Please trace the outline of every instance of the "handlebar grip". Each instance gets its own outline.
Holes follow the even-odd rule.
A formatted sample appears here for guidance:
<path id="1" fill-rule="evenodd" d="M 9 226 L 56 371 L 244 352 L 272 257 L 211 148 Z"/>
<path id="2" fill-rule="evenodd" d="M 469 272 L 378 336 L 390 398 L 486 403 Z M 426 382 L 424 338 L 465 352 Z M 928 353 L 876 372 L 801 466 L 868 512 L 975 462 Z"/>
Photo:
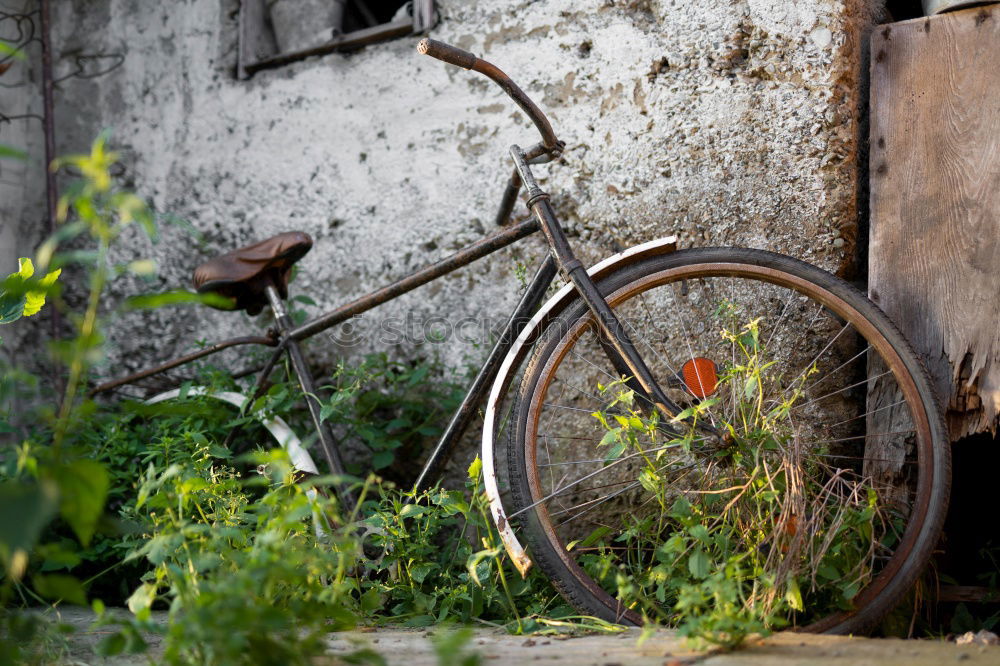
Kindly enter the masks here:
<path id="1" fill-rule="evenodd" d="M 447 63 L 469 70 L 475 67 L 478 58 L 471 53 L 442 42 L 427 38 L 423 38 L 417 45 L 418 53 L 431 56 Z"/>

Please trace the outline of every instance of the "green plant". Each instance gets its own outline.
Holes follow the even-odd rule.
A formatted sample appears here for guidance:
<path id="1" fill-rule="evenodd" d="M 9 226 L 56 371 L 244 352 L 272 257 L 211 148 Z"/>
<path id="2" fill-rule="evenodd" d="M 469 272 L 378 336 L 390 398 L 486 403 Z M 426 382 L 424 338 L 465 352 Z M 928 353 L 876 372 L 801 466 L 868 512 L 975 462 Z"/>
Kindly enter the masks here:
<path id="1" fill-rule="evenodd" d="M 416 470 L 410 461 L 419 458 L 443 431 L 444 419 L 462 400 L 462 387 L 451 379 L 434 379 L 443 374 L 439 364 L 429 361 L 407 363 L 390 359 L 385 353 L 369 354 L 360 365 L 340 364 L 335 371 L 321 415 L 323 419 L 342 432 L 346 438 L 360 440 L 371 453 L 370 468 L 402 485 L 408 485 L 415 480 Z M 358 475 L 364 467 L 356 465 L 348 469 Z"/>
<path id="2" fill-rule="evenodd" d="M 477 458 L 470 467 L 465 492 L 435 488 L 416 495 L 383 486 L 380 499 L 363 523 L 371 530 L 364 543 L 378 555 L 368 566 L 373 575 L 359 580 L 363 608 L 379 622 L 403 622 L 405 626 L 426 626 L 447 621 L 470 622 L 477 619 L 506 625 L 513 631 L 533 631 L 539 627 L 536 617 L 543 615 L 562 617 L 573 614 L 546 580 L 536 572 L 521 580 L 507 559 L 490 516 L 482 484 L 481 463 Z"/>
<path id="3" fill-rule="evenodd" d="M 607 432 L 601 442 L 606 464 L 621 459 L 626 453 L 639 456 L 638 480 L 648 497 L 630 517 L 620 535 L 602 527 L 570 546 L 593 551 L 580 557 L 590 574 L 648 617 L 679 627 L 683 636 L 727 647 L 738 645 L 747 636 L 850 607 L 851 599 L 873 575 L 873 554 L 878 545 L 894 539 L 887 512 L 881 510 L 875 492 L 861 475 L 825 463 L 830 450 L 822 445 L 799 446 L 788 417 L 812 368 L 790 382 L 772 374 L 775 363 L 760 340 L 758 320 L 734 326 L 734 313 L 722 308 L 718 314 L 726 323 L 721 332 L 734 351 L 711 394 L 695 400 L 664 425 L 657 410 L 646 410 L 623 379 L 598 388 L 611 399 L 595 416 Z M 711 427 L 721 436 L 707 439 L 700 424 L 719 401 L 728 401 L 727 420 L 716 418 Z M 786 387 L 778 401 L 765 401 L 763 388 L 770 381 Z M 689 491 L 679 492 L 672 482 L 679 470 L 682 474 Z"/>
<path id="4" fill-rule="evenodd" d="M 10 501 L 5 505 L 20 515 L 7 524 L 16 526 L 18 533 L 1 535 L 0 546 L 8 574 L 6 584 L 17 584 L 27 569 L 27 555 L 51 517 L 58 512 L 82 545 L 88 545 L 100 518 L 108 488 L 107 469 L 63 446 L 67 435 L 92 409 L 79 401 L 79 390 L 88 367 L 98 359 L 102 342 L 98 324 L 100 295 L 110 275 L 129 269 L 141 270 L 135 263 L 122 267 L 108 265 L 109 244 L 131 223 L 138 220 L 151 232 L 152 219 L 141 199 L 113 187 L 108 171 L 116 156 L 106 151 L 104 137 L 96 141 L 90 154 L 67 158 L 60 163 L 75 165 L 86 179 L 70 188 L 60 201 L 59 218 L 65 222 L 58 232 L 40 247 L 35 262 L 46 276 L 33 281 L 33 263 L 24 260 L 20 271 L 5 282 L 5 319 L 16 319 L 19 314 L 30 314 L 41 305 L 42 293 L 51 292 L 62 265 L 83 260 L 91 272 L 84 315 L 68 317 L 77 334 L 70 340 L 53 345 L 57 358 L 67 365 L 68 375 L 61 401 L 45 427 L 35 428 L 34 437 L 21 446 L 15 460 L 8 458 L 3 491 Z M 68 579 L 42 575 L 34 585 L 55 598 L 72 597 L 75 601 L 82 596 L 80 587 Z M 61 244 L 80 235 L 87 235 L 99 245 L 95 253 L 59 250 Z M 67 221 L 70 211 L 75 219 Z M 56 291 L 56 303 L 62 303 Z"/>
<path id="5" fill-rule="evenodd" d="M 61 269 L 54 270 L 41 277 L 34 277 L 34 265 L 30 258 L 20 258 L 18 271 L 8 276 L 0 289 L 0 324 L 9 324 L 21 318 L 36 315 L 45 303 L 46 296 L 53 286 L 61 273 Z"/>
<path id="6" fill-rule="evenodd" d="M 207 446 L 196 448 L 186 465 L 174 464 L 159 470 L 151 464 L 141 483 L 134 511 L 150 528 L 143 541 L 126 559 L 144 558 L 153 566 L 127 602 L 139 623 L 148 620 L 150 609 L 161 600 L 170 610 L 164 658 L 168 663 L 307 663 L 324 649 L 323 637 L 327 632 L 353 626 L 356 616 L 350 574 L 358 556 L 357 544 L 336 512 L 336 503 L 319 492 L 329 480 L 314 479 L 308 484 L 296 482 L 286 454 L 280 450 L 252 455 L 252 461 L 264 467 L 264 474 L 256 478 L 240 478 L 232 467 L 220 463 Z M 110 638 L 104 647 L 107 653 L 124 644 L 120 638 Z"/>
<path id="7" fill-rule="evenodd" d="M 0 555 L 4 568 L 0 599 L 3 604 L 4 627 L 8 632 L 28 621 L 9 607 L 12 597 L 26 603 L 86 603 L 85 587 L 77 577 L 61 571 L 77 562 L 76 547 L 88 548 L 101 520 L 109 487 L 108 470 L 67 441 L 93 411 L 93 405 L 80 399 L 80 389 L 89 367 L 100 358 L 101 345 L 99 304 L 102 290 L 109 279 L 124 272 L 148 272 L 148 261 L 115 266 L 108 261 L 111 242 L 135 221 L 152 233 L 152 217 L 142 200 L 113 186 L 109 170 L 116 156 L 105 150 L 105 137 L 96 140 L 89 155 L 68 157 L 52 166 L 73 164 L 85 178 L 68 189 L 59 202 L 58 217 L 63 226 L 39 248 L 34 261 L 22 260 L 19 271 L 5 280 L 0 301 L 5 324 L 38 311 L 48 294 L 63 312 L 75 335 L 51 346 L 55 358 L 68 369 L 60 399 L 27 411 L 28 418 L 15 419 L 11 406 L 5 415 L 5 431 L 27 434 L 15 450 L 6 452 L 0 472 L 0 524 Z M 89 276 L 85 311 L 79 316 L 65 309 L 56 281 L 63 267 L 75 264 L 84 266 Z M 67 528 L 70 538 L 49 539 L 45 530 L 55 518 Z M 65 249 L 67 242 L 86 238 L 97 244 L 97 251 Z M 44 639 L 49 632 L 37 630 L 34 635 Z M 12 386 L 6 385 L 4 393 L 9 397 Z M 35 277 L 35 265 L 44 276 Z"/>

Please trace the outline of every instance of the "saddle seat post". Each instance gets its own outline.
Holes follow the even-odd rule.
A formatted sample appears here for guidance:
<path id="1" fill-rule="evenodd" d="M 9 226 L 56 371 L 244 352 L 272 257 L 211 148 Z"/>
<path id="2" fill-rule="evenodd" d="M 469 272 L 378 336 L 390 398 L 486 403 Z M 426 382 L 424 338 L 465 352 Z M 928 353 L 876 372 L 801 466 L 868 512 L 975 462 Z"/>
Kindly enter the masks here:
<path id="1" fill-rule="evenodd" d="M 312 421 L 319 437 L 319 443 L 328 464 L 330 473 L 341 478 L 335 484 L 339 500 L 345 512 L 350 513 L 355 510 L 356 500 L 346 480 L 347 474 L 333 435 L 328 426 L 321 418 L 321 407 L 316 391 L 315 383 L 303 356 L 299 343 L 287 334 L 293 329 L 293 323 L 288 313 L 282 298 L 272 279 L 265 286 L 265 292 L 279 332 L 281 346 L 285 348 L 307 404 Z"/>

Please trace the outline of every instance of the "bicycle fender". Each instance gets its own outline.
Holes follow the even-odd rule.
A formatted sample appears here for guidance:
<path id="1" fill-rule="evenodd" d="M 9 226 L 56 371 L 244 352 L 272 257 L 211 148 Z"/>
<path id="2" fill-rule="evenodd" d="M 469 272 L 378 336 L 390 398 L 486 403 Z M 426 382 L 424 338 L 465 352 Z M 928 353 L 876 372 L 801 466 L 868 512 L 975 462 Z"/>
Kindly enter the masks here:
<path id="1" fill-rule="evenodd" d="M 284 420 L 276 416 L 268 416 L 262 413 L 258 413 L 253 416 L 268 430 L 275 440 L 288 454 L 293 466 L 296 470 L 316 475 L 318 470 L 312 458 L 302 445 L 301 441 Z M 239 393 L 227 391 L 211 391 L 202 385 L 188 388 L 185 396 L 203 396 L 229 403 L 241 409 L 248 401 L 247 397 Z M 145 404 L 153 404 L 180 397 L 181 389 L 174 389 L 155 396 L 146 400 Z"/>
<path id="2" fill-rule="evenodd" d="M 537 336 L 553 318 L 563 311 L 577 297 L 572 284 L 567 282 L 556 294 L 543 304 L 521 332 L 501 364 L 487 400 L 484 421 L 481 457 L 483 467 L 484 485 L 493 518 L 504 546 L 516 569 L 524 578 L 532 565 L 532 561 L 512 530 L 503 506 L 496 480 L 494 452 L 494 433 L 497 421 L 497 411 L 518 369 L 529 352 Z M 607 258 L 588 269 L 588 274 L 596 281 L 617 270 L 646 258 L 676 251 L 676 236 L 669 236 L 629 248 Z"/>

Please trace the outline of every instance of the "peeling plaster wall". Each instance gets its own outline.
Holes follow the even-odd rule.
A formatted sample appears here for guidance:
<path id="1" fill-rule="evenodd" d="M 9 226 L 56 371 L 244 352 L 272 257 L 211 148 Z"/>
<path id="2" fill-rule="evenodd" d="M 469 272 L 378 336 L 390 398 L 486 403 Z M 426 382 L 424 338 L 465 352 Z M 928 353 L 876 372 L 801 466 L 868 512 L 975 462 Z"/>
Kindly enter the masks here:
<path id="1" fill-rule="evenodd" d="M 161 242 L 152 245 L 137 234 L 126 240 L 121 254 L 156 258 L 160 273 L 152 283 L 124 280 L 115 285 L 113 297 L 187 285 L 194 266 L 213 255 L 291 228 L 309 232 L 316 242 L 291 290 L 313 296 L 320 312 L 447 254 L 487 233 L 508 171 L 506 146 L 534 143 L 533 129 L 499 90 L 480 77 L 415 54 L 415 38 L 370 46 L 359 53 L 315 58 L 242 81 L 234 79 L 238 3 L 234 0 L 195 0 L 166 4 L 133 0 L 78 0 L 56 3 L 53 34 L 59 72 L 69 69 L 73 51 L 122 51 L 124 65 L 100 78 L 64 81 L 56 94 L 59 152 L 82 151 L 101 128 L 110 127 L 124 161 L 124 179 L 163 212 L 189 223 L 203 239 L 200 243 L 181 225 L 164 223 Z M 675 232 L 684 246 L 730 244 L 775 249 L 848 274 L 856 257 L 861 44 L 874 12 L 863 0 L 717 0 L 710 2 L 638 0 L 549 0 L 517 2 L 439 0 L 441 20 L 430 35 L 485 56 L 507 72 L 539 103 L 568 147 L 562 162 L 538 169 L 582 257 L 592 262 L 620 248 Z M 417 291 L 357 322 L 363 340 L 347 349 L 318 339 L 309 351 L 323 360 L 385 348 L 372 340 L 385 317 L 406 317 L 419 324 L 435 316 L 500 320 L 517 298 L 516 264 L 535 262 L 544 249 L 536 239 Z M 113 327 L 111 374 L 193 349 L 196 341 L 239 334 L 255 324 L 242 314 L 175 308 L 127 315 Z M 483 346 L 471 340 L 439 345 L 389 342 L 396 353 L 410 357 L 438 352 L 453 366 L 482 357 Z M 38 196 L 23 201 L 21 219 L 42 204 Z M 37 239 L 23 231 L 26 245 Z"/>

